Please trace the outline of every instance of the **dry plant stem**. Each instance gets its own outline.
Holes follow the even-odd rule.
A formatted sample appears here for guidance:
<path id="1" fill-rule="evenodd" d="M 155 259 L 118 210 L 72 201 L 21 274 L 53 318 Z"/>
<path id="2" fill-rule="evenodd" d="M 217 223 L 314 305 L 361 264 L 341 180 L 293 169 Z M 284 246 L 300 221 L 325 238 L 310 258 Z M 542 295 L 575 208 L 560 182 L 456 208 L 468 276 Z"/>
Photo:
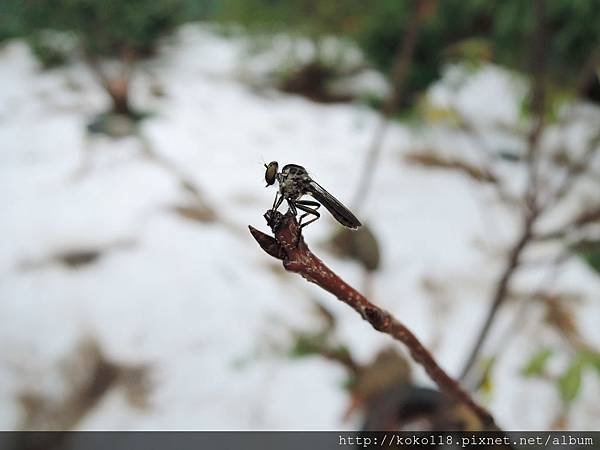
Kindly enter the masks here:
<path id="1" fill-rule="evenodd" d="M 586 89 L 593 83 L 594 79 L 597 75 L 596 69 L 600 62 L 600 45 L 592 51 L 585 64 L 582 71 L 579 76 L 576 86 L 576 90 L 578 97 L 584 97 Z"/>
<path id="2" fill-rule="evenodd" d="M 534 116 L 531 130 L 528 137 L 527 165 L 528 177 L 527 186 L 524 198 L 524 219 L 521 233 L 510 251 L 507 262 L 494 291 L 491 305 L 485 320 L 461 373 L 460 380 L 464 382 L 467 378 L 477 359 L 499 310 L 506 299 L 513 275 L 517 272 L 523 252 L 532 240 L 534 234 L 533 229 L 536 221 L 542 212 L 539 202 L 540 183 L 538 176 L 539 144 L 544 125 L 545 90 L 545 0 L 534 0 L 534 6 L 535 18 L 536 22 L 533 37 L 531 79 L 532 77 L 531 108 Z"/>
<path id="3" fill-rule="evenodd" d="M 526 301 L 521 303 L 515 315 L 515 319 L 509 326 L 498 340 L 494 343 L 495 349 L 489 353 L 493 356 L 489 358 L 497 363 L 503 355 L 510 347 L 511 341 L 525 328 L 530 317 L 527 310 L 530 306 L 532 302 Z M 571 254 L 567 248 L 561 252 L 553 262 L 550 270 L 533 294 L 529 296 L 532 301 L 546 292 L 558 278 L 560 272 L 563 268 L 563 264 Z M 470 380 L 469 386 L 473 386 L 474 389 L 478 389 L 484 384 L 485 372 L 483 371 L 477 374 L 477 378 Z"/>
<path id="4" fill-rule="evenodd" d="M 285 269 L 299 274 L 307 280 L 318 285 L 351 307 L 376 330 L 389 335 L 407 346 L 413 359 L 422 366 L 441 391 L 464 404 L 473 411 L 485 426 L 496 429 L 493 417 L 473 400 L 469 394 L 461 388 L 459 384 L 442 369 L 429 352 L 411 331 L 388 312 L 373 304 L 338 276 L 310 251 L 303 238 L 296 217 L 289 212 L 285 215 L 269 210 L 265 215 L 268 225 L 272 228 L 275 238 L 263 233 L 250 226 L 250 231 L 261 247 L 270 255 L 282 261 Z"/>
<path id="5" fill-rule="evenodd" d="M 352 205 L 354 210 L 359 210 L 367 196 L 368 190 L 371 185 L 375 167 L 380 155 L 382 146 L 390 117 L 398 108 L 404 93 L 404 86 L 412 60 L 425 10 L 426 2 L 422 0 L 414 0 L 414 5 L 411 22 L 404 34 L 402 44 L 399 49 L 392 72 L 392 90 L 382 109 L 382 115 L 379 120 L 371 143 L 367 152 L 367 156 Z"/>
<path id="6" fill-rule="evenodd" d="M 550 200 L 555 204 L 561 201 L 568 196 L 581 175 L 585 174 L 597 153 L 598 153 L 598 146 L 600 143 L 600 133 L 597 133 L 589 142 L 587 147 L 579 161 L 575 164 L 570 166 L 562 182 L 552 196 Z"/>
<path id="7" fill-rule="evenodd" d="M 537 217 L 537 214 L 531 214 L 526 219 L 521 233 L 510 253 L 507 262 L 494 292 L 492 304 L 487 314 L 486 319 L 479 333 L 474 346 L 472 349 L 461 373 L 460 379 L 464 381 L 467 377 L 476 360 L 477 359 L 494 320 L 500 307 L 506 298 L 509 290 L 509 285 L 512 278 L 519 266 L 522 254 L 528 244 L 533 236 L 533 226 Z"/>
<path id="8" fill-rule="evenodd" d="M 329 349 L 322 349 L 319 353 L 322 357 L 328 360 L 333 361 L 338 363 L 347 369 L 351 374 L 355 375 L 360 372 L 360 366 L 353 360 L 351 356 Z"/>
<path id="9" fill-rule="evenodd" d="M 527 154 L 528 178 L 528 186 L 525 199 L 526 206 L 532 209 L 536 209 L 539 195 L 540 185 L 538 177 L 539 142 L 543 131 L 546 94 L 545 79 L 545 40 L 546 36 L 545 25 L 545 0 L 535 0 L 533 3 L 535 18 L 535 28 L 533 32 L 533 44 L 531 58 L 532 63 L 531 70 L 532 87 L 531 94 L 531 109 L 533 116 L 533 124 L 528 137 L 528 150 Z"/>
<path id="10" fill-rule="evenodd" d="M 596 222 L 600 222 L 600 204 L 595 206 L 590 207 L 589 210 L 583 212 L 563 227 L 543 233 L 538 233 L 533 236 L 533 239 L 537 241 L 544 241 L 548 240 L 569 238 L 570 234 L 573 232 L 579 231 L 588 225 Z"/>
<path id="11" fill-rule="evenodd" d="M 121 54 L 119 60 L 121 67 L 120 73 L 114 79 L 107 75 L 102 66 L 100 59 L 84 48 L 82 50 L 83 57 L 90 68 L 93 74 L 102 87 L 111 98 L 114 112 L 127 115 L 132 113 L 129 103 L 129 87 L 135 65 L 136 57 L 134 51 L 126 51 Z"/>

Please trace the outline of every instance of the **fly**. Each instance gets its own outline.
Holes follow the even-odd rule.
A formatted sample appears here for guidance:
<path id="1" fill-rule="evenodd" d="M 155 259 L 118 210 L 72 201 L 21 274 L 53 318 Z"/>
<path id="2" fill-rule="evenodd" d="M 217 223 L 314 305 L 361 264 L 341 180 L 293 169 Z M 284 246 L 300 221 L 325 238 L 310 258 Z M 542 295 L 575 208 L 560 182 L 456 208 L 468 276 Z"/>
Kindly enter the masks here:
<path id="1" fill-rule="evenodd" d="M 294 164 L 285 165 L 282 170 L 278 173 L 278 163 L 274 161 L 266 165 L 265 180 L 268 186 L 272 185 L 277 181 L 280 185 L 274 201 L 272 209 L 277 210 L 283 201 L 287 200 L 290 209 L 295 216 L 300 209 L 303 213 L 300 218 L 300 228 L 304 227 L 320 218 L 320 214 L 317 210 L 322 204 L 338 222 L 350 229 L 356 229 L 361 226 L 361 221 L 340 202 L 310 177 L 304 167 Z M 300 199 L 306 195 L 312 196 L 316 201 Z M 302 220 L 309 216 L 315 216 L 303 224 Z"/>

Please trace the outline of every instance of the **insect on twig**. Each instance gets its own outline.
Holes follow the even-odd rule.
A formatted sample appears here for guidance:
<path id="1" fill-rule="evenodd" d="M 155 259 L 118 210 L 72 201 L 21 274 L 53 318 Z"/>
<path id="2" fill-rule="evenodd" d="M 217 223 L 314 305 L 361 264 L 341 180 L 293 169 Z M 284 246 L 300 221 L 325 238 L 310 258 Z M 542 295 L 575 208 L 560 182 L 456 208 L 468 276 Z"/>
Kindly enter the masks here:
<path id="1" fill-rule="evenodd" d="M 305 168 L 295 164 L 288 164 L 283 167 L 281 172 L 278 172 L 278 163 L 274 161 L 266 165 L 265 179 L 267 187 L 273 185 L 276 181 L 280 184 L 273 203 L 272 210 L 276 211 L 285 199 L 287 201 L 290 209 L 295 216 L 298 210 L 305 212 L 300 216 L 299 224 L 302 228 L 319 219 L 321 214 L 316 210 L 322 205 L 328 210 L 337 221 L 347 228 L 356 229 L 362 224 L 353 213 L 309 176 Z M 306 195 L 312 196 L 316 201 L 301 199 Z M 308 216 L 315 216 L 306 222 L 301 221 Z"/>

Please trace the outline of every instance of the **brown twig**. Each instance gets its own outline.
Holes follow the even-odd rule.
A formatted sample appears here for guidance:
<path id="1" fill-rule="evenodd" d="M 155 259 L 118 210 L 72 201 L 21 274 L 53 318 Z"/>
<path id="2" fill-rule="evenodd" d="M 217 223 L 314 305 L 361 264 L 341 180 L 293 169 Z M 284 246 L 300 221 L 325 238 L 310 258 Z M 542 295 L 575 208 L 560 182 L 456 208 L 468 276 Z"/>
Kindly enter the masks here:
<path id="1" fill-rule="evenodd" d="M 528 177 L 526 191 L 524 195 L 524 218 L 521 232 L 510 250 L 507 262 L 494 291 L 492 302 L 474 345 L 470 352 L 462 371 L 460 379 L 464 382 L 477 359 L 498 312 L 508 295 L 510 283 L 520 264 L 523 252 L 531 242 L 534 235 L 534 225 L 543 211 L 539 201 L 540 186 L 538 168 L 539 164 L 539 143 L 544 129 L 545 91 L 545 40 L 546 36 L 545 27 L 545 0 L 534 0 L 534 9 L 536 21 L 533 33 L 533 45 L 531 55 L 532 64 L 531 71 L 532 84 L 531 89 L 531 107 L 533 115 L 533 123 L 527 139 L 528 145 L 526 161 Z"/>
<path id="2" fill-rule="evenodd" d="M 130 83 L 134 70 L 137 57 L 133 51 L 123 51 L 118 59 L 121 69 L 117 76 L 109 76 L 103 68 L 99 57 L 84 46 L 81 50 L 83 58 L 94 76 L 111 99 L 114 112 L 128 115 L 133 114 L 129 104 L 129 89 Z"/>
<path id="3" fill-rule="evenodd" d="M 546 89 L 545 85 L 546 81 L 545 72 L 546 68 L 545 59 L 546 28 L 545 23 L 545 0 L 535 0 L 533 3 L 535 18 L 535 27 L 533 33 L 533 45 L 531 53 L 531 100 L 530 104 L 533 117 L 533 123 L 528 138 L 527 164 L 528 172 L 528 185 L 525 197 L 526 206 L 530 208 L 537 209 L 537 203 L 539 200 L 539 181 L 538 176 L 539 150 L 538 150 L 545 121 Z"/>
<path id="4" fill-rule="evenodd" d="M 600 62 L 600 45 L 591 52 L 580 73 L 577 80 L 576 85 L 576 90 L 577 96 L 582 98 L 585 97 L 586 90 L 588 90 L 594 82 L 597 75 L 597 67 Z"/>
<path id="5" fill-rule="evenodd" d="M 598 146 L 600 143 L 600 132 L 594 135 L 590 140 L 587 147 L 577 162 L 570 164 L 562 181 L 556 190 L 552 195 L 550 199 L 554 204 L 557 204 L 568 196 L 576 183 L 585 172 L 589 169 L 594 157 L 595 157 L 598 152 Z"/>
<path id="6" fill-rule="evenodd" d="M 572 232 L 580 231 L 590 224 L 600 223 L 600 204 L 588 208 L 588 210 L 582 212 L 577 216 L 565 225 L 557 229 L 541 233 L 536 233 L 533 237 L 534 240 L 539 241 L 544 241 L 558 239 L 562 239 L 569 236 Z"/>
<path id="7" fill-rule="evenodd" d="M 530 318 L 527 310 L 531 303 L 530 301 L 522 301 L 514 316 L 514 320 L 505 330 L 501 337 L 494 343 L 495 349 L 490 352 L 491 355 L 488 360 L 494 360 L 496 365 L 503 355 L 510 347 L 511 342 L 526 326 Z M 565 249 L 555 258 L 549 270 L 533 293 L 523 295 L 529 300 L 536 300 L 548 292 L 559 277 L 561 271 L 570 254 L 569 250 Z M 474 389 L 478 389 L 483 385 L 485 378 L 485 371 L 481 371 L 468 383 Z"/>
<path id="8" fill-rule="evenodd" d="M 285 269 L 299 274 L 307 280 L 318 285 L 351 307 L 376 330 L 389 335 L 407 346 L 413 359 L 422 366 L 431 378 L 443 392 L 465 405 L 474 412 L 483 424 L 491 428 L 496 428 L 494 420 L 490 413 L 476 403 L 467 392 L 462 389 L 459 384 L 442 369 L 430 353 L 410 330 L 388 312 L 372 303 L 338 276 L 310 251 L 301 234 L 301 230 L 295 216 L 290 212 L 284 215 L 271 209 L 264 215 L 274 234 L 274 238 L 250 226 L 250 232 L 265 252 L 282 261 Z"/>
<path id="9" fill-rule="evenodd" d="M 360 365 L 356 363 L 352 357 L 348 354 L 329 348 L 323 348 L 317 353 L 324 358 L 331 361 L 339 363 L 342 366 L 351 374 L 354 375 L 358 374 L 360 370 Z"/>
<path id="10" fill-rule="evenodd" d="M 366 158 L 353 202 L 353 209 L 358 210 L 366 198 L 373 176 L 376 163 L 379 158 L 382 146 L 389 122 L 390 117 L 398 108 L 402 100 L 405 82 L 408 75 L 422 22 L 427 10 L 427 2 L 423 0 L 414 0 L 413 11 L 410 22 L 402 38 L 402 44 L 399 48 L 392 71 L 392 90 L 382 108 L 382 114 L 377 125 L 371 142 L 368 148 Z"/>
<path id="11" fill-rule="evenodd" d="M 533 226 L 538 214 L 529 214 L 524 222 L 522 231 L 518 239 L 511 250 L 504 269 L 494 292 L 492 303 L 482 327 L 461 373 L 460 379 L 464 381 L 472 368 L 477 358 L 494 320 L 500 307 L 506 298 L 509 291 L 509 286 L 513 276 L 517 270 L 521 261 L 522 254 L 533 236 Z"/>

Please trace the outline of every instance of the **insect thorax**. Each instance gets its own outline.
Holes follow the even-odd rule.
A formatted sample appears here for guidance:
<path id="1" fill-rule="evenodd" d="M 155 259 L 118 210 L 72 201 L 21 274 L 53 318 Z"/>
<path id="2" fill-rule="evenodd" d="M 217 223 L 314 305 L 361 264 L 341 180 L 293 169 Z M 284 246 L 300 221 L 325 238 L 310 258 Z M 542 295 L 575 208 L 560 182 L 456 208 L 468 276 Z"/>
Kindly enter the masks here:
<path id="1" fill-rule="evenodd" d="M 280 174 L 278 174 L 279 188 L 281 194 L 288 200 L 296 200 L 307 193 L 307 185 L 310 179 L 305 169 L 301 166 L 291 164 L 285 166 Z"/>

